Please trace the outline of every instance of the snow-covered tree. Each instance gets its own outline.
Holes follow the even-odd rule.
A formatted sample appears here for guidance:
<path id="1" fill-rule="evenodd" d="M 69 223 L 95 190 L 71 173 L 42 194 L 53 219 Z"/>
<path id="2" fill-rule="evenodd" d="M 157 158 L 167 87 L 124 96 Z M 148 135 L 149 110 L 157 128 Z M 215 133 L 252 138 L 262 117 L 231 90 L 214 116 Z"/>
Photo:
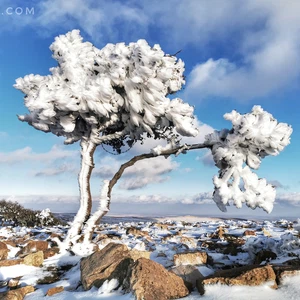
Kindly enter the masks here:
<path id="1" fill-rule="evenodd" d="M 30 114 L 19 116 L 19 119 L 42 131 L 65 137 L 65 145 L 80 141 L 81 147 L 81 169 L 79 174 L 80 200 L 80 208 L 68 233 L 66 241 L 68 245 L 77 243 L 79 233 L 84 232 L 86 241 L 90 240 L 96 223 L 109 209 L 112 188 L 122 175 L 125 169 L 140 160 L 158 156 L 185 153 L 190 150 L 205 148 L 211 149 L 216 166 L 220 169 L 219 176 L 215 176 L 213 182 L 215 186 L 214 201 L 223 212 L 231 199 L 238 208 L 245 202 L 251 208 L 261 207 L 268 212 L 272 210 L 276 190 L 264 179 L 260 179 L 251 170 L 259 167 L 262 158 L 268 155 L 276 155 L 289 143 L 292 130 L 287 124 L 279 123 L 259 106 L 254 106 L 251 113 L 242 115 L 234 111 L 224 117 L 232 122 L 232 129 L 217 131 L 207 136 L 204 144 L 181 145 L 177 136 L 195 136 L 198 132 L 194 125 L 193 107 L 178 98 L 170 100 L 168 96 L 179 91 L 184 83 L 184 63 L 174 56 L 165 54 L 158 45 L 150 47 L 144 39 L 128 45 L 123 43 L 109 44 L 102 49 L 98 49 L 89 42 L 83 42 L 78 30 L 74 30 L 64 35 L 58 36 L 50 47 L 54 57 L 58 62 L 58 66 L 50 69 L 51 76 L 30 75 L 17 79 L 15 86 L 25 94 L 25 104 Z M 145 136 L 157 139 L 168 139 L 167 147 L 158 146 L 149 153 L 134 157 L 122 166 L 112 179 L 105 181 L 101 193 L 99 209 L 91 216 L 90 177 L 94 166 L 93 157 L 96 147 L 101 144 L 109 144 L 118 154 L 126 144 L 130 146 L 137 141 L 142 141 Z"/>
<path id="2" fill-rule="evenodd" d="M 69 240 L 73 239 L 80 231 L 83 223 L 87 220 L 91 212 L 90 176 L 94 166 L 93 155 L 97 146 L 104 143 L 111 145 L 118 153 L 126 143 L 130 145 L 136 141 L 141 141 L 145 133 L 149 136 L 159 139 L 173 134 L 173 129 L 179 134 L 186 136 L 192 136 L 198 134 L 193 125 L 193 108 L 178 98 L 171 100 L 167 96 L 180 90 L 184 82 L 183 72 L 184 68 L 183 62 L 175 57 L 164 53 L 158 44 L 150 47 L 144 39 L 128 45 L 123 43 L 106 45 L 103 49 L 99 49 L 88 42 L 83 42 L 78 30 L 74 30 L 64 35 L 58 36 L 50 47 L 53 53 L 53 58 L 57 60 L 58 66 L 50 69 L 51 75 L 43 76 L 31 74 L 16 80 L 14 87 L 25 93 L 24 102 L 29 111 L 28 115 L 20 115 L 19 119 L 42 131 L 65 137 L 65 144 L 71 144 L 77 141 L 81 142 L 81 168 L 79 176 L 80 198 L 80 208 L 74 220 L 72 228 L 69 232 Z"/>

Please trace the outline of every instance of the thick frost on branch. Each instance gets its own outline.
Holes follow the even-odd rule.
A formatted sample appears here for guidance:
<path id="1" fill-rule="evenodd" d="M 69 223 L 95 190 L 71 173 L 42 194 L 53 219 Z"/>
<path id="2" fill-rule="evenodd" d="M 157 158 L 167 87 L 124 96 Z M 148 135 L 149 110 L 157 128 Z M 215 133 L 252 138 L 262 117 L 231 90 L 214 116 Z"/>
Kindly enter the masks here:
<path id="1" fill-rule="evenodd" d="M 145 132 L 156 138 L 161 138 L 161 129 L 168 127 L 175 128 L 178 133 L 185 136 L 193 136 L 198 133 L 193 124 L 193 108 L 178 98 L 170 100 L 167 96 L 180 90 L 184 82 L 184 63 L 174 56 L 166 55 L 157 44 L 151 48 L 144 39 L 128 45 L 122 43 L 106 45 L 103 49 L 99 49 L 88 42 L 83 42 L 79 30 L 74 30 L 64 35 L 58 36 L 50 47 L 53 53 L 53 58 L 57 60 L 58 66 L 50 69 L 51 75 L 43 76 L 33 74 L 17 79 L 14 87 L 25 93 L 24 102 L 29 111 L 29 115 L 19 116 L 20 120 L 26 122 L 37 129 L 57 135 L 66 137 L 66 144 L 78 141 L 83 137 L 87 138 L 91 137 L 99 143 L 109 140 L 102 136 L 120 133 L 134 140 L 140 140 Z M 92 132 L 92 127 L 97 129 Z M 118 134 L 115 138 L 120 138 Z"/>
<path id="2" fill-rule="evenodd" d="M 288 125 L 284 123 L 279 123 L 270 113 L 266 112 L 259 106 L 254 106 L 251 112 L 246 114 L 242 115 L 235 111 L 224 115 L 224 118 L 232 122 L 233 127 L 230 131 L 225 129 L 221 131 L 217 131 L 206 136 L 206 144 L 211 147 L 213 157 L 217 167 L 220 168 L 219 176 L 215 176 L 213 180 L 215 187 L 214 196 L 214 200 L 218 206 L 222 211 L 225 211 L 230 199 L 239 209 L 244 203 L 253 209 L 259 207 L 270 213 L 273 208 L 273 204 L 275 200 L 276 192 L 273 186 L 267 183 L 265 179 L 258 178 L 250 169 L 258 169 L 261 163 L 261 159 L 268 155 L 277 155 L 281 151 L 290 143 L 290 137 L 293 129 Z"/>

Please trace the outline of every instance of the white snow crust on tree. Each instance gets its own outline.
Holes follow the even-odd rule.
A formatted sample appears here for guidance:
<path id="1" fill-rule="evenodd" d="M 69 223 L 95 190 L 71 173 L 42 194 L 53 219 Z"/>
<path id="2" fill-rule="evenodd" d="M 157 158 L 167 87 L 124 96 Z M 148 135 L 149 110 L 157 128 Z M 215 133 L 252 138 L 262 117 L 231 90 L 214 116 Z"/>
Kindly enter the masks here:
<path id="1" fill-rule="evenodd" d="M 178 98 L 170 100 L 167 96 L 180 90 L 185 82 L 183 77 L 184 63 L 176 57 L 164 54 L 159 45 L 150 47 L 144 39 L 128 45 L 123 43 L 113 44 L 108 44 L 100 50 L 88 42 L 83 42 L 79 30 L 74 30 L 64 35 L 58 36 L 50 47 L 53 53 L 53 58 L 57 60 L 58 66 L 50 69 L 51 75 L 43 76 L 30 74 L 22 78 L 18 78 L 14 87 L 25 93 L 24 102 L 29 111 L 28 115 L 20 115 L 19 119 L 26 122 L 39 130 L 52 133 L 58 136 L 64 136 L 66 144 L 73 143 L 83 138 L 89 138 L 96 144 L 126 136 L 133 140 L 141 140 L 143 132 L 160 139 L 163 135 L 163 131 L 169 127 L 175 128 L 178 133 L 185 136 L 194 136 L 198 133 L 194 126 L 193 107 Z M 117 149 L 120 145 L 113 145 Z"/>
<path id="2" fill-rule="evenodd" d="M 206 136 L 205 143 L 211 147 L 213 158 L 219 170 L 219 176 L 214 176 L 213 181 L 215 187 L 213 199 L 221 211 L 226 211 L 226 207 L 231 199 L 236 207 L 241 208 L 243 203 L 253 209 L 257 207 L 264 209 L 268 214 L 272 211 L 276 193 L 275 188 L 264 179 L 259 178 L 251 169 L 258 169 L 261 163 L 261 159 L 269 155 L 276 156 L 290 143 L 290 137 L 292 133 L 292 128 L 288 125 L 284 123 L 280 123 L 269 113 L 265 111 L 259 106 L 253 106 L 251 113 L 242 115 L 235 111 L 225 114 L 224 118 L 232 122 L 233 126 L 230 131 L 226 129 L 212 133 Z"/>

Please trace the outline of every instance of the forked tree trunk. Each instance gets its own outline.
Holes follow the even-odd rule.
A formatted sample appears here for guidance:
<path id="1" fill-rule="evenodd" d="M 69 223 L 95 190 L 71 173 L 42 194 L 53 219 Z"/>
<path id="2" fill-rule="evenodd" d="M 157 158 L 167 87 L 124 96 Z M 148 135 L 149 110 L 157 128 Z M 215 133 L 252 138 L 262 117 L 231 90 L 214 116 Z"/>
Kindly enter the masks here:
<path id="1" fill-rule="evenodd" d="M 92 199 L 90 189 L 90 179 L 92 171 L 94 167 L 94 161 L 93 156 L 97 145 L 89 140 L 82 139 L 80 144 L 81 146 L 81 167 L 78 179 L 80 195 L 80 206 L 78 211 L 74 219 L 66 237 L 65 242 L 69 245 L 77 242 L 76 240 L 81 232 L 83 225 L 89 218 L 91 213 L 92 203 Z"/>
<path id="2" fill-rule="evenodd" d="M 110 181 L 106 180 L 105 179 L 104 184 L 101 190 L 100 202 L 98 210 L 91 216 L 85 225 L 84 232 L 84 242 L 86 243 L 91 242 L 94 230 L 97 224 L 101 219 L 109 210 L 111 195 L 112 190 L 114 186 L 119 180 L 126 169 L 127 168 L 133 165 L 138 161 L 159 156 L 163 156 L 167 157 L 173 154 L 177 155 L 183 151 L 207 148 L 210 149 L 211 147 L 205 144 L 194 144 L 192 145 L 180 146 L 177 148 L 163 151 L 158 155 L 153 153 L 149 153 L 140 155 L 134 157 L 130 160 L 123 164 L 122 164 L 120 168 Z"/>

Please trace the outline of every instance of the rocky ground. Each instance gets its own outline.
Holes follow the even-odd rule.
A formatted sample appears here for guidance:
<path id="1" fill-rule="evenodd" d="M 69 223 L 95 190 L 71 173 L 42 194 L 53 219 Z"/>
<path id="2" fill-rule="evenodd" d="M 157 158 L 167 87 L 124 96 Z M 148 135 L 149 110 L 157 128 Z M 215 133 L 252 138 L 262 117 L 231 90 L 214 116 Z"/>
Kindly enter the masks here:
<path id="1" fill-rule="evenodd" d="M 64 237 L 68 227 L 38 228 L 0 227 L 0 299 L 20 299 L 33 300 L 51 296 L 52 299 L 140 299 L 149 300 L 180 299 L 241 299 L 236 294 L 245 292 L 254 294 L 250 299 L 282 299 L 284 292 L 284 296 L 300 300 L 300 286 L 295 282 L 300 282 L 300 254 L 299 223 L 285 220 L 271 221 L 261 221 L 208 219 L 200 221 L 182 221 L 176 220 L 154 221 L 133 221 L 126 217 L 123 222 L 99 224 L 94 236 L 94 252 L 86 257 L 72 252 L 59 253 L 57 242 Z"/>

